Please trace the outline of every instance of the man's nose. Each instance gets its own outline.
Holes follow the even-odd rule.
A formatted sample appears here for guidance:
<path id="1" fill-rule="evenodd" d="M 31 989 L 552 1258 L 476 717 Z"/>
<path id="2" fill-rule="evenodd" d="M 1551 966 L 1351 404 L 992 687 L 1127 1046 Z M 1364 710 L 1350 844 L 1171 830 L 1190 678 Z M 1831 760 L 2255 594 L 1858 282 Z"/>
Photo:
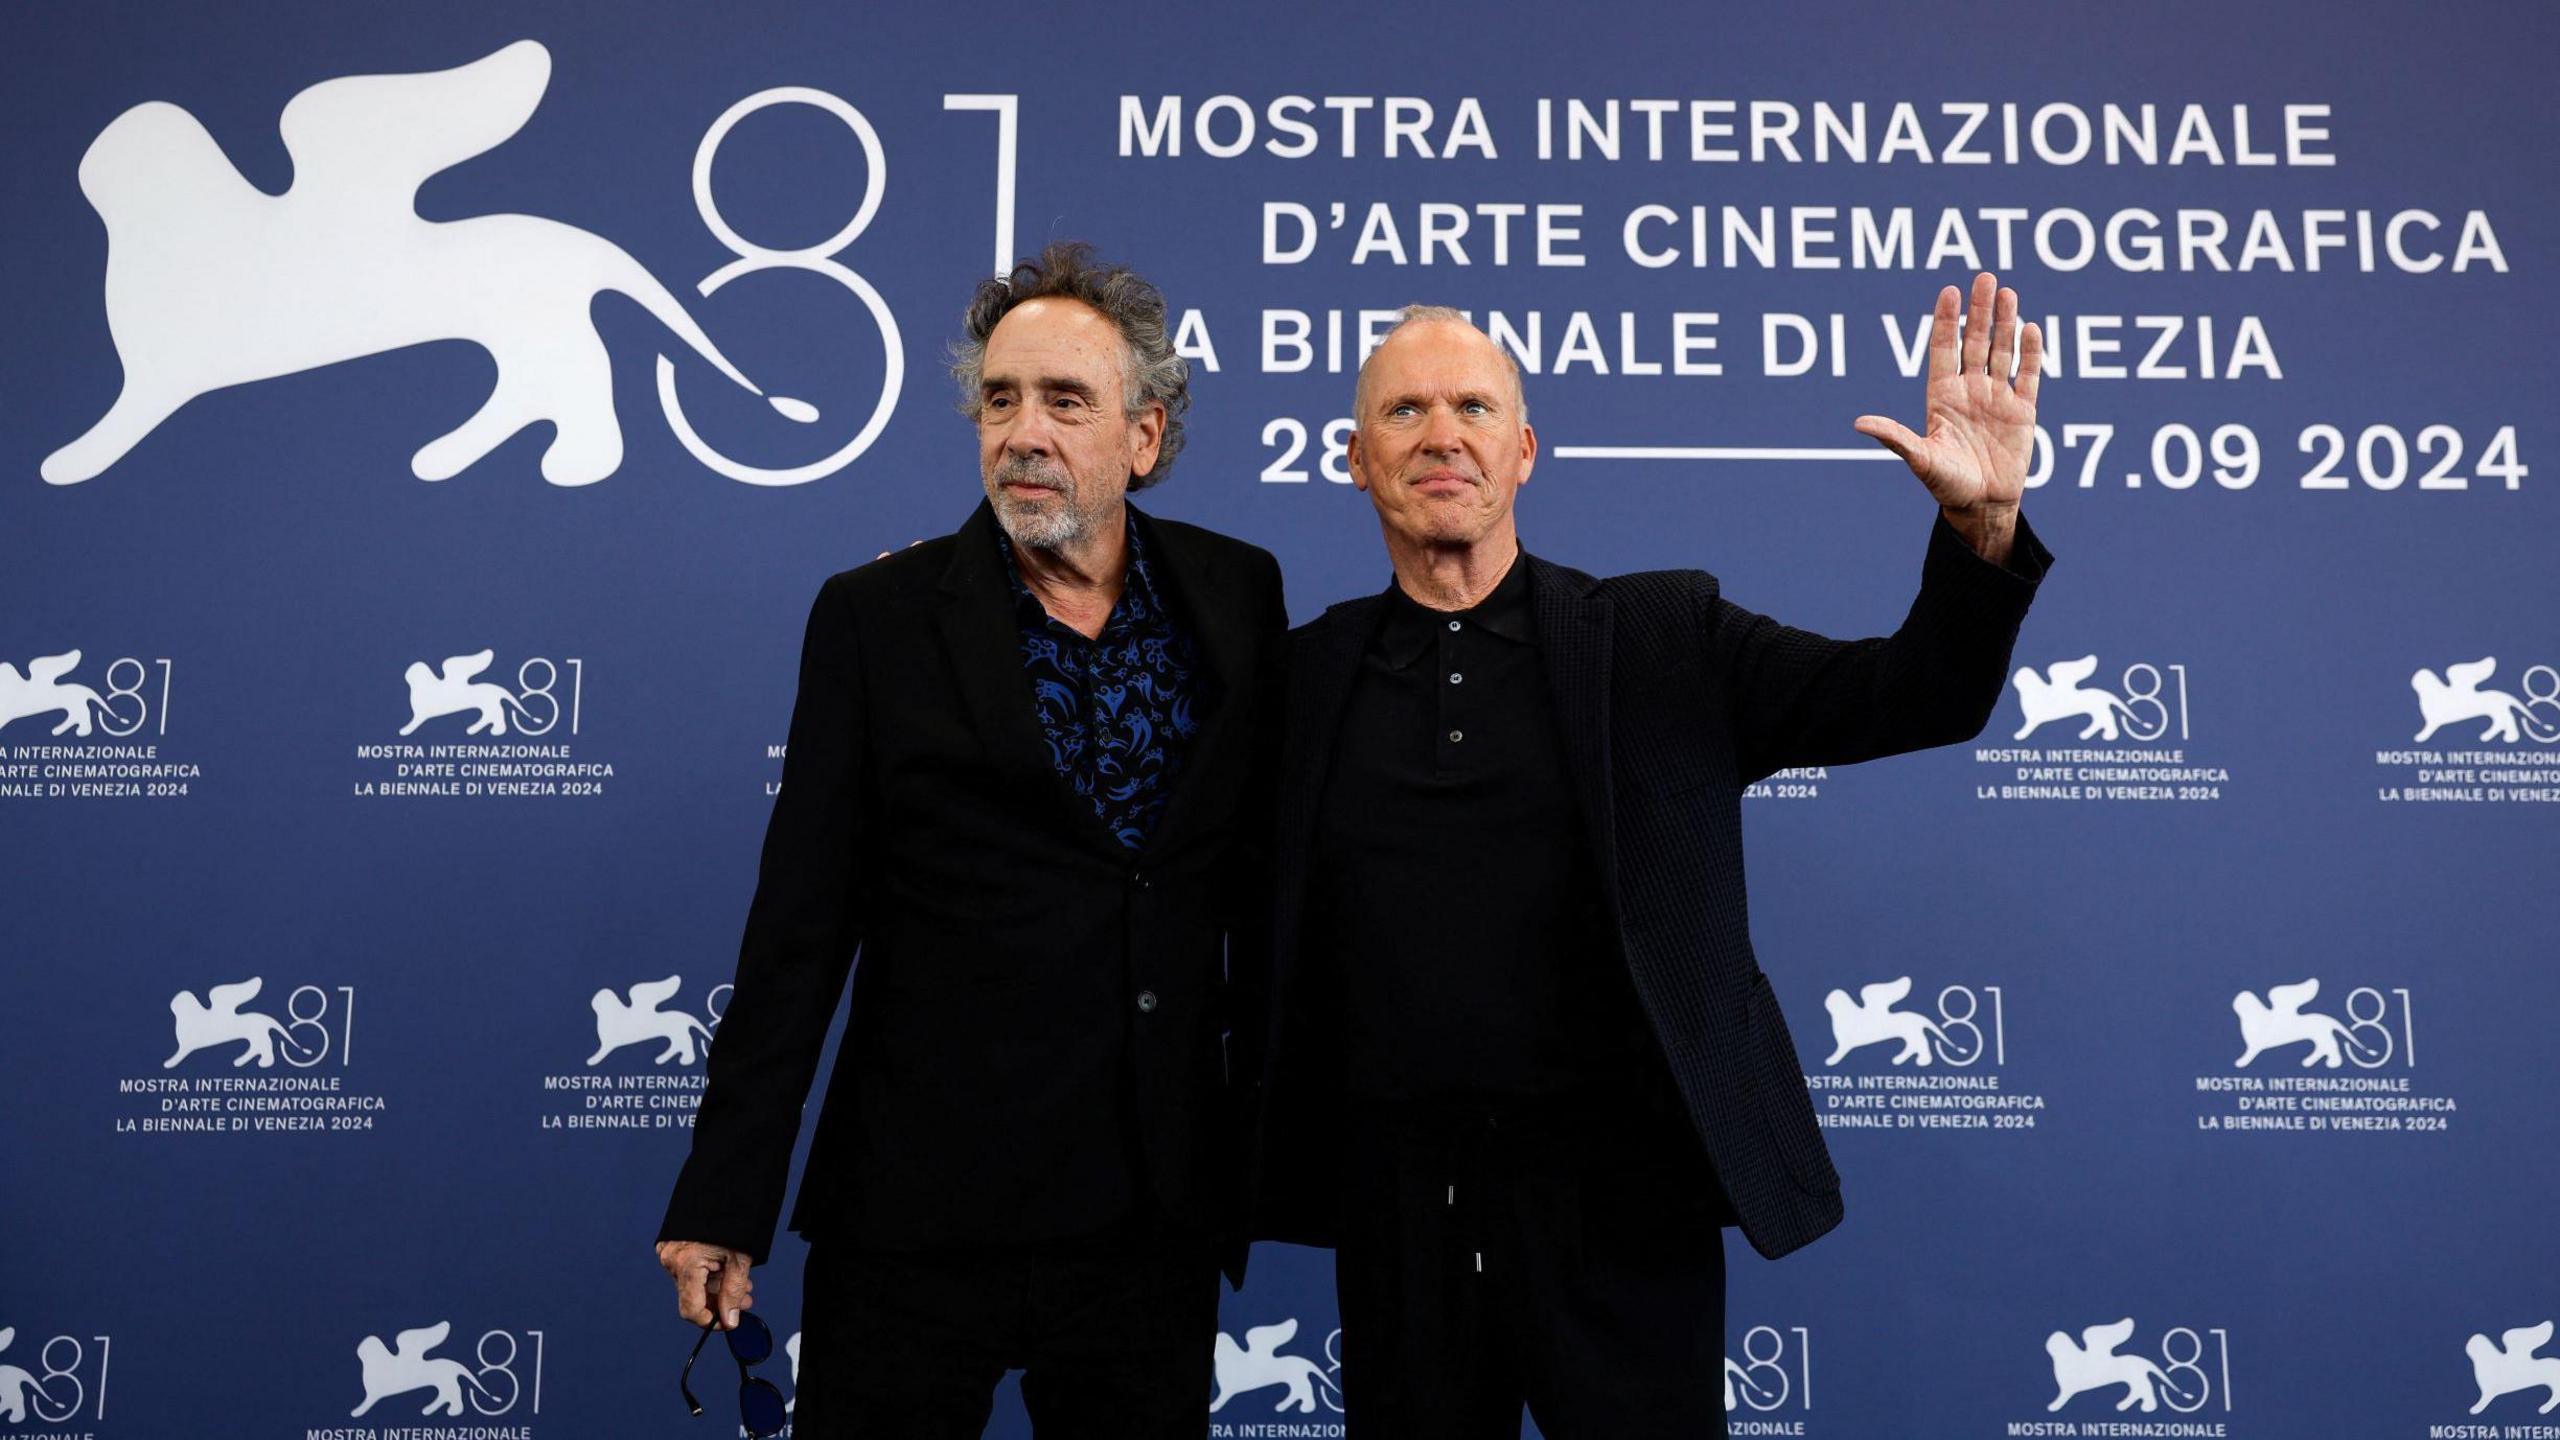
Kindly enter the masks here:
<path id="1" fill-rule="evenodd" d="M 1436 408 L 1427 415 L 1420 439 L 1420 447 L 1425 453 L 1435 456 L 1450 456 L 1458 454 L 1463 448 L 1464 431 L 1453 411 Z"/>
<path id="2" fill-rule="evenodd" d="M 1005 428 L 1004 449 L 1008 455 L 1028 457 L 1046 457 L 1055 453 L 1055 433 L 1051 420 L 1037 407 L 1027 407 Z"/>

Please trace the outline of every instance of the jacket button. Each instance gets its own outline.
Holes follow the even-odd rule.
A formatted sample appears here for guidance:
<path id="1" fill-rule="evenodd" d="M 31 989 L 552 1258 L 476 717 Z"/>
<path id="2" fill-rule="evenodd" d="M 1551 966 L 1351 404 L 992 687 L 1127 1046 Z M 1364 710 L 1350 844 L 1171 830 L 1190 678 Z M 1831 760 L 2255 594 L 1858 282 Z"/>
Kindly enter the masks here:
<path id="1" fill-rule="evenodd" d="M 1130 888 L 1136 890 L 1147 890 L 1152 888 L 1152 880 L 1142 871 L 1134 870 L 1128 873 L 1127 882 Z"/>
<path id="2" fill-rule="evenodd" d="M 1141 1013 L 1152 1013 L 1158 1006 L 1158 997 L 1150 989 L 1139 992 L 1136 998 L 1136 1005 Z"/>

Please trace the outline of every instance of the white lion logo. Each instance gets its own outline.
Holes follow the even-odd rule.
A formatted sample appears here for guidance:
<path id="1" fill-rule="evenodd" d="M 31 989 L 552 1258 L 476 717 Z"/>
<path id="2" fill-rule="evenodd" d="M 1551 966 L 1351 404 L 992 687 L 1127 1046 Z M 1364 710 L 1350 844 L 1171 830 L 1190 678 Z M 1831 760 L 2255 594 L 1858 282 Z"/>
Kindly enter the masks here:
<path id="1" fill-rule="evenodd" d="M 1891 1062 L 1898 1066 L 1910 1061 L 1926 1067 L 1936 1057 L 1930 1041 L 1943 1045 L 1951 1044 L 1943 1030 L 1923 1014 L 1893 1011 L 1892 1006 L 1910 995 L 1912 979 L 1906 975 L 1895 980 L 1864 985 L 1854 1001 L 1844 990 L 1836 988 L 1827 993 L 1824 1003 L 1833 1029 L 1836 1047 L 1823 1063 L 1833 1066 L 1858 1047 L 1890 1041 L 1900 1042 Z"/>
<path id="2" fill-rule="evenodd" d="M 597 1048 L 585 1063 L 595 1067 L 614 1049 L 655 1041 L 666 1046 L 651 1062 L 660 1066 L 672 1060 L 691 1066 L 697 1059 L 696 1038 L 707 1048 L 712 1038 L 711 1032 L 690 1014 L 658 1008 L 680 990 L 681 977 L 672 975 L 660 981 L 636 983 L 629 988 L 627 1001 L 610 988 L 598 989 L 590 999 L 596 1022 Z"/>
<path id="3" fill-rule="evenodd" d="M 2156 1410 L 2162 1390 L 2178 1400 L 2194 1400 L 2201 1397 L 2179 1388 L 2160 1368 L 2144 1356 L 2112 1353 L 2134 1333 L 2135 1321 L 2129 1317 L 2112 1324 L 2087 1326 L 2079 1343 L 2062 1331 L 2051 1332 L 2045 1342 L 2059 1393 L 2048 1406 L 2048 1412 L 2058 1411 L 2075 1395 L 2120 1384 L 2126 1387 L 2126 1396 L 2115 1407 L 2119 1412 L 2137 1406 L 2146 1413 Z"/>
<path id="4" fill-rule="evenodd" d="M 2112 742 L 2119 738 L 2118 721 L 2137 729 L 2139 722 L 2123 701 L 2105 689 L 2081 685 L 2096 671 L 2098 660 L 2093 653 L 2076 660 L 2052 663 L 2041 676 L 2033 667 L 2020 667 L 2011 678 L 2019 695 L 2023 723 L 2012 739 L 2022 740 L 2046 723 L 2072 716 L 2084 716 L 2088 722 L 2076 738 L 2083 740 L 2098 738 Z"/>
<path id="5" fill-rule="evenodd" d="M 1729 1357 L 1723 1357 L 1723 1409 L 1727 1412 L 1735 1411 L 1738 1401 L 1736 1382 L 1740 1382 L 1742 1395 L 1747 1395 L 1754 1409 L 1775 1408 L 1783 1393 L 1758 1384 L 1750 1372 Z"/>
<path id="6" fill-rule="evenodd" d="M 48 1404 L 62 1404 L 52 1394 L 44 1389 L 38 1377 L 15 1364 L 0 1364 L 0 1419 L 14 1424 L 25 1420 L 28 1412 L 26 1396 L 31 1393 Z M 13 1343 L 16 1333 L 14 1327 L 0 1327 L 0 1351 L 4 1351 Z"/>
<path id="7" fill-rule="evenodd" d="M 1246 1329 L 1242 1346 L 1221 1330 L 1212 1344 L 1216 1393 L 1208 1409 L 1215 1414 L 1237 1395 L 1274 1386 L 1287 1387 L 1274 1408 L 1275 1412 L 1315 1413 L 1319 1389 L 1329 1396 L 1336 1394 L 1334 1382 L 1324 1368 L 1309 1358 L 1277 1353 L 1298 1331 L 1298 1320 L 1291 1318 L 1274 1324 Z"/>
<path id="8" fill-rule="evenodd" d="M 381 1400 L 423 1387 L 436 1391 L 420 1415 L 446 1414 L 456 1416 L 463 1414 L 462 1386 L 467 1385 L 484 1400 L 498 1401 L 502 1398 L 487 1390 L 461 1361 L 448 1358 L 431 1358 L 426 1354 L 444 1341 L 450 1332 L 450 1321 L 397 1333 L 388 1349 L 378 1336 L 368 1335 L 357 1346 L 365 1398 L 350 1414 L 350 1418 L 361 1416 Z"/>
<path id="9" fill-rule="evenodd" d="M 23 676 L 12 662 L 0 661 L 0 728 L 25 717 L 59 711 L 65 718 L 50 731 L 57 736 L 71 731 L 84 738 L 91 733 L 93 713 L 110 713 L 102 697 L 89 686 L 75 682 L 61 683 L 59 678 L 79 666 L 82 652 L 75 649 L 57 655 L 32 658 Z"/>
<path id="10" fill-rule="evenodd" d="M 2342 1045 L 2366 1064 L 2384 1059 L 2383 1053 L 2361 1044 L 2352 1029 L 2331 1016 L 2302 1009 L 2318 995 L 2319 983 L 2316 977 L 2290 985 L 2271 986 L 2263 1003 L 2252 991 L 2242 990 L 2231 1001 L 2244 1038 L 2245 1052 L 2233 1063 L 2243 1069 L 2264 1050 L 2307 1041 L 2313 1047 L 2301 1062 L 2305 1069 L 2318 1064 L 2335 1070 L 2343 1064 Z"/>
<path id="11" fill-rule="evenodd" d="M 2497 662 L 2493 655 L 2471 662 L 2446 665 L 2444 678 L 2422 667 L 2410 679 L 2425 723 L 2411 743 L 2423 743 L 2444 726 L 2478 718 L 2489 723 L 2477 740 L 2518 743 L 2525 735 L 2540 743 L 2560 742 L 2560 730 L 2546 725 L 2535 716 L 2529 703 L 2508 691 L 2479 688 L 2494 672 Z M 2527 688 L 2533 684 L 2528 671 Z"/>
<path id="12" fill-rule="evenodd" d="M 307 1063 L 319 1056 L 298 1043 L 284 1024 L 263 1012 L 243 1012 L 240 1007 L 258 995 L 264 979 L 256 975 L 243 981 L 209 987 L 206 1001 L 199 1002 L 191 991 L 183 990 L 170 1000 L 177 1050 L 163 1062 L 163 1069 L 175 1067 L 196 1050 L 236 1042 L 247 1046 L 231 1063 L 236 1068 L 254 1062 L 260 1068 L 273 1068 L 276 1041 L 281 1040 L 297 1060 Z"/>
<path id="13" fill-rule="evenodd" d="M 159 100 L 132 107 L 106 126 L 80 161 L 79 184 L 108 229 L 105 310 L 124 376 L 120 393 L 102 419 L 42 462 L 46 482 L 67 486 L 101 474 L 187 401 L 211 391 L 443 339 L 476 341 L 498 364 L 493 392 L 469 420 L 415 452 L 410 468 L 420 480 L 449 479 L 532 423 L 556 425 L 540 471 L 553 485 L 586 485 L 612 474 L 622 459 L 609 356 L 588 314 L 595 295 L 608 290 L 628 295 L 732 382 L 763 394 L 719 352 L 678 301 L 624 250 L 589 232 L 541 217 L 506 213 L 430 223 L 415 212 L 415 191 L 435 173 L 505 142 L 527 121 L 547 88 L 552 59 L 540 43 L 522 39 L 472 63 L 436 73 L 342 77 L 307 87 L 283 108 L 279 130 L 295 167 L 292 186 L 273 197 L 249 185 L 198 120 L 182 108 Z M 802 424 L 818 418 L 806 402 L 770 396 L 774 409 Z"/>
<path id="14" fill-rule="evenodd" d="M 2466 1343 L 2466 1353 L 2471 1360 L 2480 1397 L 2468 1413 L 2479 1414 L 2498 1396 L 2543 1387 L 2548 1395 L 2535 1413 L 2546 1414 L 2560 1408 L 2560 1356 L 2539 1356 L 2534 1353 L 2554 1338 L 2555 1322 L 2546 1321 L 2539 1325 L 2506 1330 L 2495 1346 L 2482 1334 L 2472 1334 Z"/>
<path id="15" fill-rule="evenodd" d="M 411 717 L 398 733 L 408 737 L 428 720 L 466 711 L 476 712 L 477 717 L 464 733 L 506 735 L 508 711 L 512 710 L 521 724 L 527 713 L 516 695 L 493 682 L 475 680 L 494 661 L 494 650 L 488 650 L 446 658 L 433 670 L 423 662 L 412 662 L 403 673 L 409 690 Z"/>

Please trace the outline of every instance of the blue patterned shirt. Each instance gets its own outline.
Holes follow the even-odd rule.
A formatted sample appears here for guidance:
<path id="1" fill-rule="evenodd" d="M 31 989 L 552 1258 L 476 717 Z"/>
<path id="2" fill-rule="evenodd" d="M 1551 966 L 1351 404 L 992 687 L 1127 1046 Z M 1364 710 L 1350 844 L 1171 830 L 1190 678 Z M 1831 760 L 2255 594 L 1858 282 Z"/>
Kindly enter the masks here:
<path id="1" fill-rule="evenodd" d="M 1127 528 L 1130 568 L 1121 594 L 1098 637 L 1091 639 L 1051 618 L 1020 576 L 1009 541 L 998 533 L 1020 631 L 1021 657 L 1053 767 L 1125 848 L 1141 847 L 1166 806 L 1179 765 L 1199 725 L 1199 661 L 1195 639 L 1177 620 L 1156 581 L 1136 523 Z"/>

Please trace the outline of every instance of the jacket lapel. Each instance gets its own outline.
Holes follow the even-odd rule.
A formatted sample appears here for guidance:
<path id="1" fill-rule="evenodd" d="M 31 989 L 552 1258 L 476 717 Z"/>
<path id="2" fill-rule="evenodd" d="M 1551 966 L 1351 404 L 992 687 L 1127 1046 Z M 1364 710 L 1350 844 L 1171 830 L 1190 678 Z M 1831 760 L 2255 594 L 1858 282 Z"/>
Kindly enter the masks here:
<path id="1" fill-rule="evenodd" d="M 953 554 L 940 583 L 942 603 L 937 620 L 960 691 L 991 763 L 1032 793 L 1049 793 L 1068 814 L 1070 829 L 1082 839 L 1117 854 L 1121 848 L 1104 829 L 1090 806 L 1056 771 L 1046 738 L 1039 728 L 1021 659 L 1020 632 L 1013 613 L 1011 591 L 996 544 L 997 529 L 991 506 L 983 500 L 957 533 Z"/>
<path id="2" fill-rule="evenodd" d="M 1601 887 L 1614 921 L 1619 910 L 1610 742 L 1613 629 L 1613 605 L 1590 576 L 1529 555 L 1536 618 L 1543 663 Z"/>
<path id="3" fill-rule="evenodd" d="M 1197 818 L 1224 757 L 1256 719 L 1247 712 L 1256 699 L 1249 610 L 1222 573 L 1179 534 L 1155 524 L 1133 505 L 1128 507 L 1131 526 L 1141 529 L 1156 580 L 1171 589 L 1179 620 L 1192 631 L 1206 674 L 1195 678 L 1195 685 L 1212 684 L 1215 698 L 1176 775 L 1172 792 L 1139 854 L 1152 856 L 1177 846 Z"/>

